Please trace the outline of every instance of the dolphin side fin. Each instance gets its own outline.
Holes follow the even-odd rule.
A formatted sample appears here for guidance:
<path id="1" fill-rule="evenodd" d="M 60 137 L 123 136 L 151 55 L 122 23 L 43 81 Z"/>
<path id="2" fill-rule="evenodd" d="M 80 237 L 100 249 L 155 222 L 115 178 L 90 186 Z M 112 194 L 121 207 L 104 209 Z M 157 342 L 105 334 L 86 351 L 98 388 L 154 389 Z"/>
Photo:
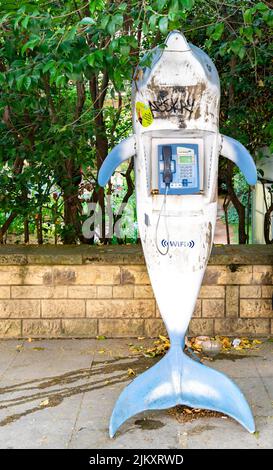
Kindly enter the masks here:
<path id="1" fill-rule="evenodd" d="M 162 360 L 139 376 L 124 389 L 115 405 L 110 422 L 109 433 L 112 438 L 120 426 L 129 418 L 145 410 L 164 409 L 172 407 L 178 404 L 182 404 L 192 407 L 212 410 L 221 412 L 235 419 L 251 433 L 255 432 L 255 426 L 252 414 L 248 404 L 241 391 L 227 376 L 196 361 L 189 358 L 182 350 L 181 346 L 173 346 Z"/>
<path id="2" fill-rule="evenodd" d="M 247 150 L 241 143 L 234 139 L 230 137 L 221 134 L 221 140 L 222 146 L 220 152 L 221 155 L 229 159 L 236 164 L 244 175 L 249 185 L 254 185 L 257 181 L 257 173 L 255 164 L 253 158 Z"/>
<path id="3" fill-rule="evenodd" d="M 134 134 L 122 141 L 118 145 L 113 148 L 104 161 L 100 169 L 98 177 L 98 182 L 100 186 L 105 186 L 114 172 L 117 167 L 123 162 L 135 155 L 135 145 L 136 143 Z"/>

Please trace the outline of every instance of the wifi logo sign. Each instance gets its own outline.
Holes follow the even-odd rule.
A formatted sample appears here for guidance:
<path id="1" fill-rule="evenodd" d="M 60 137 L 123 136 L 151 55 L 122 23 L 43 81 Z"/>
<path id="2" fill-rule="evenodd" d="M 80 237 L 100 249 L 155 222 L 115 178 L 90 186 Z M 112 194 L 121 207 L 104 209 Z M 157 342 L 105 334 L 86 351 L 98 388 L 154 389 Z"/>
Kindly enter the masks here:
<path id="1" fill-rule="evenodd" d="M 188 248 L 192 248 L 195 246 L 195 242 L 192 240 L 188 241 L 174 240 L 170 240 L 162 239 L 161 242 L 161 244 L 164 248 L 169 247 Z"/>

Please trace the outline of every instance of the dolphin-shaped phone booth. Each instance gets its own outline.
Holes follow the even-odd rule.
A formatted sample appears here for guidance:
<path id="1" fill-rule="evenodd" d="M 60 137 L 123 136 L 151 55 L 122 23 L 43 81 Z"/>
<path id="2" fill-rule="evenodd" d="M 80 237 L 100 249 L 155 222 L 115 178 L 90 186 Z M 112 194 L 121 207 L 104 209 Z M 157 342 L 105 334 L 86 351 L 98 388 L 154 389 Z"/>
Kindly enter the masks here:
<path id="1" fill-rule="evenodd" d="M 148 271 L 159 309 L 170 338 L 171 346 L 166 356 L 154 366 L 139 376 L 123 390 L 115 406 L 110 423 L 110 437 L 130 417 L 145 410 L 169 408 L 179 404 L 222 412 L 235 419 L 251 432 L 255 430 L 254 420 L 247 402 L 240 390 L 227 376 L 192 359 L 183 352 L 185 335 L 193 312 L 212 247 L 217 213 L 217 179 L 219 154 L 233 161 L 242 171 L 250 185 L 256 184 L 256 169 L 252 158 L 244 146 L 232 138 L 219 134 L 219 113 L 220 87 L 218 73 L 212 61 L 202 50 L 187 42 L 183 34 L 175 30 L 168 35 L 164 49 L 157 47 L 150 52 L 150 65 L 137 68 L 133 82 L 132 98 L 134 134 L 120 143 L 109 153 L 100 170 L 98 180 L 101 187 L 106 184 L 115 170 L 124 161 L 134 155 L 138 226 Z"/>

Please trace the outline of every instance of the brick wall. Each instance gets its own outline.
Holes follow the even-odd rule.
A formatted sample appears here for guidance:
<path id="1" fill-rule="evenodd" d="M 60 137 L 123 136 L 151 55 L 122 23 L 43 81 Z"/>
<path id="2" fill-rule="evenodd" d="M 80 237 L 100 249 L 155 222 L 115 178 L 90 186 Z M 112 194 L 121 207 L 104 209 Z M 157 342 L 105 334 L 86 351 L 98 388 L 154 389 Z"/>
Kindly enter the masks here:
<path id="1" fill-rule="evenodd" d="M 165 332 L 150 284 L 140 246 L 104 247 L 25 247 L 1 246 L 0 251 L 0 338 L 35 337 L 94 337 L 99 334 L 109 337 L 154 336 Z M 190 334 L 259 335 L 273 334 L 273 313 L 272 309 L 273 281 L 273 246 L 222 246 L 214 248 L 204 279 L 190 327 Z"/>

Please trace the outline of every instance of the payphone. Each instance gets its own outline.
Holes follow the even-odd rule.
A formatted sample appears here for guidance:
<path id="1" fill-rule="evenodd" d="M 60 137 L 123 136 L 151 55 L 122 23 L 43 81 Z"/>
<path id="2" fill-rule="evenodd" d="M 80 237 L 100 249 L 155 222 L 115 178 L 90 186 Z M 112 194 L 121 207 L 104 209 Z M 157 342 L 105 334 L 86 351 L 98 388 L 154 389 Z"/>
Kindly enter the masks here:
<path id="1" fill-rule="evenodd" d="M 145 410 L 168 408 L 179 404 L 222 412 L 235 419 L 251 432 L 255 430 L 253 416 L 246 400 L 236 384 L 223 374 L 192 359 L 184 351 L 184 338 L 195 307 L 212 246 L 217 214 L 218 159 L 220 154 L 236 163 L 245 176 L 249 184 L 255 184 L 257 176 L 254 162 L 247 150 L 237 141 L 219 133 L 219 119 L 220 85 L 217 71 L 212 61 L 202 50 L 187 42 L 183 34 L 174 30 L 166 40 L 165 47 L 156 47 L 150 54 L 150 66 L 138 67 L 133 80 L 132 99 L 134 134 L 117 145 L 108 155 L 99 172 L 98 181 L 102 187 L 106 184 L 118 165 L 134 155 L 134 162 L 138 227 L 148 271 L 158 307 L 170 338 L 170 348 L 166 355 L 151 368 L 136 378 L 122 392 L 112 413 L 109 430 L 111 438 L 120 426 L 130 417 Z"/>
<path id="2" fill-rule="evenodd" d="M 164 143 L 158 143 L 156 146 L 156 156 L 158 164 L 158 188 L 159 194 L 164 194 L 168 184 L 168 194 L 172 195 L 199 194 L 203 189 L 203 146 L 201 141 L 199 139 L 199 143 L 186 141 Z"/>

